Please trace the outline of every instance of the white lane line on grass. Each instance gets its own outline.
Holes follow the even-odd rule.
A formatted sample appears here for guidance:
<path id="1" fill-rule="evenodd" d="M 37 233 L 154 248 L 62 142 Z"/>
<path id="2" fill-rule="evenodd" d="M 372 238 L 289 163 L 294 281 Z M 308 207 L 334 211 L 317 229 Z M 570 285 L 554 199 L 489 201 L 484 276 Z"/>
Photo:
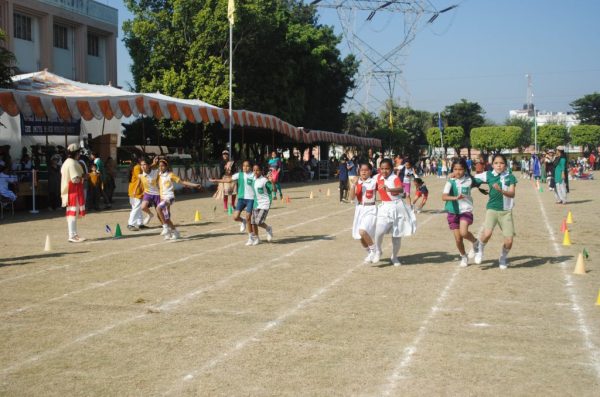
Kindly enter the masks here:
<path id="1" fill-rule="evenodd" d="M 568 269 L 568 265 L 565 260 L 559 264 L 563 274 L 565 291 L 570 301 L 570 306 L 571 311 L 575 316 L 577 322 L 578 330 L 581 335 L 590 359 L 590 364 L 594 367 L 596 378 L 600 381 L 600 353 L 597 348 L 592 339 L 592 332 L 588 324 L 585 313 L 580 305 L 573 276 Z M 562 255 L 561 250 L 547 216 L 545 208 L 538 191 L 535 193 L 539 203 L 542 216 L 553 246 L 556 255 Z"/>
<path id="2" fill-rule="evenodd" d="M 340 283 L 357 269 L 366 265 L 362 262 L 349 269 L 340 276 L 325 286 L 318 289 L 309 297 L 304 299 L 290 309 L 287 310 L 275 319 L 268 322 L 260 329 L 256 331 L 251 335 L 241 339 L 232 343 L 230 348 L 222 352 L 199 368 L 191 370 L 184 376 L 180 380 L 175 386 L 163 394 L 166 395 L 171 395 L 180 391 L 187 383 L 206 371 L 216 366 L 229 358 L 234 354 L 240 351 L 253 342 L 258 342 L 262 335 L 281 326 L 286 320 L 312 303 L 328 292 L 334 287 Z M 428 223 L 434 216 L 430 216 L 420 224 L 422 226 Z"/>
<path id="3" fill-rule="evenodd" d="M 76 263 L 71 263 L 57 266 L 53 266 L 40 270 L 0 280 L 0 284 L 10 281 L 12 281 L 27 277 L 34 276 L 42 273 L 69 268 L 78 265 L 91 262 L 110 256 L 123 254 L 131 251 L 138 250 L 163 244 L 168 244 L 172 242 L 159 241 L 160 242 L 131 247 L 125 250 L 117 251 L 112 251 L 109 253 L 102 255 L 95 256 L 90 259 L 82 260 Z M 211 229 L 204 233 L 208 234 L 237 227 L 237 224 L 231 224 L 227 226 L 219 228 Z M 270 219 L 291 214 L 299 211 L 299 209 L 289 211 L 272 215 L 268 218 Z M 326 205 L 322 203 L 302 208 L 305 209 Z M 105 239 L 101 242 L 114 242 L 114 239 Z M 151 233 L 147 233 L 148 237 L 152 235 Z M 158 230 L 153 232 L 158 234 Z M 122 241 L 126 241 L 129 239 L 123 239 Z"/>
<path id="4" fill-rule="evenodd" d="M 83 288 L 76 290 L 39 302 L 0 313 L 0 316 L 9 316 L 22 313 L 34 308 L 50 303 L 58 301 L 78 294 L 107 286 L 123 280 L 131 278 L 178 263 L 187 261 L 190 259 L 210 253 L 222 250 L 225 250 L 237 245 L 241 245 L 244 241 L 236 241 L 236 242 L 221 246 L 212 249 L 206 250 L 164 263 L 116 278 L 100 282 L 92 283 Z M 293 225 L 288 226 L 278 230 L 286 230 L 299 227 L 319 220 L 323 220 L 329 217 L 349 210 L 349 208 L 344 209 L 318 218 L 316 218 Z"/>
<path id="5" fill-rule="evenodd" d="M 441 311 L 448 294 L 454 283 L 458 274 L 465 269 L 461 269 L 460 267 L 456 267 L 449 280 L 436 300 L 435 304 L 431 308 L 427 316 L 422 322 L 418 330 L 416 335 L 409 345 L 404 350 L 402 357 L 388 378 L 387 384 L 384 387 L 381 394 L 384 396 L 390 396 L 396 389 L 398 381 L 405 376 L 405 371 L 411 363 L 413 357 L 417 350 L 418 345 L 426 335 L 428 331 L 428 327 L 438 312 Z M 483 229 L 483 224 L 477 234 L 478 237 Z"/>
<path id="6" fill-rule="evenodd" d="M 309 297 L 302 300 L 293 307 L 287 310 L 283 313 L 273 320 L 269 321 L 260 329 L 256 331 L 251 335 L 243 338 L 232 343 L 230 348 L 222 352 L 199 368 L 191 370 L 184 376 L 180 380 L 175 386 L 163 394 L 170 395 L 174 393 L 178 393 L 188 382 L 204 372 L 214 367 L 229 358 L 234 354 L 240 351 L 253 342 L 258 342 L 262 335 L 279 327 L 290 317 L 302 310 L 328 292 L 334 287 L 341 282 L 357 269 L 366 265 L 362 262 L 354 266 L 326 285 L 318 289 Z M 346 229 L 341 232 L 346 232 L 352 229 Z"/>
<path id="7" fill-rule="evenodd" d="M 451 276 L 448 282 L 436 300 L 435 304 L 431 308 L 428 315 L 422 322 L 415 337 L 408 346 L 404 349 L 404 353 L 401 359 L 394 369 L 392 373 L 388 378 L 388 382 L 387 383 L 382 391 L 381 395 L 386 396 L 390 396 L 394 392 L 398 382 L 404 375 L 405 369 L 410 365 L 412 358 L 416 352 L 418 346 L 427 333 L 429 325 L 443 304 L 447 297 L 449 291 L 452 287 L 458 274 L 464 269 L 456 267 Z"/>
<path id="8" fill-rule="evenodd" d="M 80 336 L 71 341 L 52 349 L 46 350 L 0 370 L 0 374 L 5 374 L 10 373 L 29 364 L 41 361 L 41 360 L 58 353 L 76 344 L 86 341 L 91 338 L 105 334 L 112 330 L 143 318 L 152 314 L 147 312 L 141 314 L 137 314 L 128 318 L 113 323 L 101 328 Z M 196 297 L 204 292 L 213 290 L 226 284 L 227 282 L 246 274 L 254 272 L 272 263 L 287 257 L 291 256 L 300 251 L 311 246 L 313 244 L 306 244 L 301 247 L 286 253 L 280 256 L 267 261 L 262 261 L 253 267 L 242 270 L 212 284 L 207 286 L 200 287 L 177 298 L 166 302 L 163 305 L 159 306 L 159 310 L 166 311 L 172 310 Z M 324 219 L 353 208 L 346 208 L 346 209 L 321 217 L 306 221 L 296 225 L 292 225 L 285 229 L 301 226 L 315 221 Z M 348 229 L 335 233 L 329 236 L 334 236 L 350 230 Z M 314 245 L 326 240 L 322 240 L 315 240 Z"/>

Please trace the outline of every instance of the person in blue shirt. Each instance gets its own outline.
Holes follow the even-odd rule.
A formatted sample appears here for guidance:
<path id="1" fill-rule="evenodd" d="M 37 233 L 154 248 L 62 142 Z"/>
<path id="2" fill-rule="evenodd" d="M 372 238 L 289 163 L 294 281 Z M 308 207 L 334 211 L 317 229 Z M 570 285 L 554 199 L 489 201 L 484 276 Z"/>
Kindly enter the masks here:
<path id="1" fill-rule="evenodd" d="M 354 158 L 348 160 L 346 164 L 346 167 L 348 171 L 348 189 L 350 190 L 354 189 L 354 185 L 357 183 L 358 179 L 358 162 L 356 157 L 352 157 Z"/>
<path id="2" fill-rule="evenodd" d="M 345 155 L 343 155 L 339 164 L 339 175 L 338 173 L 339 181 L 339 185 L 340 203 L 344 202 L 346 196 L 348 192 L 348 176 L 347 159 Z"/>

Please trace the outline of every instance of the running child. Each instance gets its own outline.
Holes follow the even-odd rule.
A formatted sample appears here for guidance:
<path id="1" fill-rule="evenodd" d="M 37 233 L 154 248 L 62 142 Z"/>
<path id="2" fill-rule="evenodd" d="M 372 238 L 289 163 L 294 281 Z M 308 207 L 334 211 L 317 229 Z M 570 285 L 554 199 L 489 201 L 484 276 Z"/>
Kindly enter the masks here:
<path id="1" fill-rule="evenodd" d="M 390 233 L 392 234 L 392 250 L 391 261 L 394 266 L 400 266 L 400 262 L 397 256 L 400 249 L 401 241 L 401 237 L 413 235 L 416 230 L 416 219 L 414 213 L 409 210 L 402 199 L 403 188 L 400 180 L 397 175 L 393 174 L 393 164 L 391 159 L 383 159 L 380 165 L 380 172 L 376 179 L 377 189 L 381 202 L 377 210 L 376 233 L 375 232 L 376 251 L 373 256 L 372 263 L 378 263 L 382 252 L 383 235 Z"/>
<path id="2" fill-rule="evenodd" d="M 166 240 L 176 240 L 180 238 L 180 234 L 172 222 L 170 208 L 173 203 L 175 198 L 174 191 L 174 183 L 178 183 L 188 187 L 201 188 L 200 184 L 193 183 L 182 180 L 172 172 L 169 169 L 167 159 L 159 159 L 159 181 L 160 201 L 157 207 L 157 211 L 161 216 L 164 222 L 167 226 L 167 233 L 164 238 Z"/>
<path id="3" fill-rule="evenodd" d="M 421 213 L 422 209 L 426 203 L 428 198 L 428 189 L 423 180 L 417 177 L 414 180 L 416 190 L 415 197 L 411 204 L 415 206 L 420 199 L 421 203 L 416 209 L 416 213 Z"/>
<path id="4" fill-rule="evenodd" d="M 258 227 L 263 227 L 266 231 L 267 237 L 267 241 L 272 241 L 273 234 L 272 227 L 265 223 L 270 208 L 273 191 L 274 193 L 273 180 L 270 172 L 267 178 L 262 175 L 262 167 L 257 164 L 253 166 L 254 182 L 253 186 L 255 195 L 254 206 L 252 212 L 250 227 L 251 237 L 251 242 L 245 245 L 257 245 L 260 243 Z"/>
<path id="5" fill-rule="evenodd" d="M 450 177 L 445 184 L 443 191 L 442 200 L 446 202 L 445 207 L 449 228 L 453 232 L 456 245 L 461 255 L 460 267 L 468 267 L 468 258 L 473 258 L 475 254 L 477 240 L 468 229 L 473 222 L 473 201 L 470 190 L 478 184 L 472 178 L 466 174 L 467 167 L 466 160 L 462 158 L 454 161 L 452 165 Z M 468 255 L 465 251 L 464 240 L 470 241 L 473 245 Z"/>
<path id="6" fill-rule="evenodd" d="M 252 210 L 254 206 L 254 191 L 253 187 L 254 179 L 254 175 L 252 171 L 252 166 L 250 160 L 245 160 L 242 165 L 242 171 L 236 173 L 229 178 L 217 179 L 208 179 L 212 182 L 222 182 L 237 181 L 238 187 L 238 197 L 235 210 L 233 213 L 233 220 L 241 223 L 240 228 L 240 232 L 245 232 L 247 224 L 249 225 L 251 221 Z M 251 232 L 249 234 L 247 245 L 252 244 Z M 244 218 L 240 217 L 241 212 L 245 210 L 246 214 Z"/>
<path id="7" fill-rule="evenodd" d="M 376 254 L 376 247 L 373 241 L 377 218 L 377 208 L 375 204 L 377 185 L 376 178 L 371 177 L 372 167 L 371 163 L 365 163 L 360 165 L 359 172 L 359 179 L 354 188 L 349 192 L 351 201 L 356 197 L 357 201 L 352 230 L 352 237 L 357 240 L 360 240 L 361 244 L 367 251 L 367 255 L 364 260 L 365 263 L 371 263 Z"/>
<path id="8" fill-rule="evenodd" d="M 141 210 L 144 213 L 142 225 L 146 225 L 150 222 L 154 215 L 150 212 L 150 207 L 157 207 L 160 202 L 159 182 L 158 157 L 154 157 L 152 164 L 148 164 L 147 160 L 141 160 L 140 165 L 143 173 L 139 175 L 139 180 L 143 188 L 143 192 Z M 163 228 L 161 235 L 165 236 L 169 234 L 168 225 L 166 225 L 160 211 L 156 210 L 158 218 Z M 139 228 L 134 226 L 128 230 L 139 230 Z"/>
<path id="9" fill-rule="evenodd" d="M 269 166 L 270 172 L 274 186 L 273 192 L 274 196 L 273 198 L 276 199 L 277 193 L 279 191 L 281 200 L 283 197 L 281 186 L 279 182 L 279 176 L 281 171 L 282 163 L 281 159 L 280 159 L 275 151 L 271 152 L 271 157 L 268 162 Z"/>
<path id="10" fill-rule="evenodd" d="M 401 172 L 400 176 L 402 180 L 403 192 L 408 204 L 411 205 L 411 183 L 415 176 L 414 169 L 411 162 L 407 160 L 404 164 L 404 167 Z"/>
<path id="11" fill-rule="evenodd" d="M 496 154 L 493 158 L 492 164 L 493 170 L 475 175 L 476 182 L 487 183 L 489 187 L 489 197 L 487 206 L 484 230 L 479 239 L 478 249 L 475 255 L 475 263 L 478 264 L 482 263 L 485 245 L 491 237 L 495 226 L 498 224 L 504 237 L 504 241 L 499 260 L 499 265 L 500 269 L 506 269 L 508 266 L 507 257 L 513 243 L 514 231 L 514 225 L 512 211 L 516 189 L 517 179 L 507 169 L 507 160 L 505 156 L 501 154 Z"/>

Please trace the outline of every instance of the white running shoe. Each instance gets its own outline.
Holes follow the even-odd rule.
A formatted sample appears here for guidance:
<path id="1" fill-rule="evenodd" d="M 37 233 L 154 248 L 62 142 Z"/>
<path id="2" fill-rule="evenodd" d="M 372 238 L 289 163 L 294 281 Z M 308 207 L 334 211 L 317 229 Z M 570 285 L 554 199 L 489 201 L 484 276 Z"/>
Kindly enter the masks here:
<path id="1" fill-rule="evenodd" d="M 240 227 L 240 232 L 245 232 L 246 228 L 246 220 L 244 219 L 242 219 Z"/>
<path id="2" fill-rule="evenodd" d="M 462 268 L 466 268 L 468 265 L 468 256 L 466 255 L 462 256 L 461 257 L 461 258 L 459 266 Z"/>
<path id="3" fill-rule="evenodd" d="M 144 226 L 148 225 L 154 216 L 152 213 L 148 214 L 146 213 L 143 218 L 143 224 Z"/>
<path id="4" fill-rule="evenodd" d="M 171 234 L 169 230 L 167 230 L 167 234 L 164 234 L 164 240 L 171 240 Z M 161 234 L 162 236 L 162 233 Z"/>
<path id="5" fill-rule="evenodd" d="M 471 249 L 467 252 L 468 259 L 473 259 L 475 256 L 477 252 L 477 240 L 473 245 Z"/>
<path id="6" fill-rule="evenodd" d="M 478 265 L 482 263 L 483 257 L 483 252 L 480 248 L 475 254 L 474 257 L 474 263 Z"/>
<path id="7" fill-rule="evenodd" d="M 171 232 L 169 228 L 164 228 L 163 226 L 163 229 L 161 233 L 160 234 L 160 235 L 165 236 L 170 235 Z"/>
<path id="8" fill-rule="evenodd" d="M 170 240 L 178 240 L 180 238 L 180 234 L 178 230 L 173 230 L 172 234 L 170 236 Z"/>
<path id="9" fill-rule="evenodd" d="M 76 235 L 74 236 L 69 238 L 68 241 L 74 243 L 80 243 L 86 240 L 84 239 L 86 238 L 82 238 Z"/>
<path id="10" fill-rule="evenodd" d="M 252 244 L 254 246 L 255 246 L 259 244 L 260 242 L 260 240 L 258 236 L 257 236 L 253 239 Z"/>
<path id="11" fill-rule="evenodd" d="M 390 260 L 391 258 L 391 263 L 395 266 L 397 266 L 395 267 L 401 266 L 401 262 L 399 261 L 398 257 L 391 257 Z"/>
<path id="12" fill-rule="evenodd" d="M 499 259 L 499 268 L 502 270 L 504 270 L 508 268 L 507 256 L 501 255 Z"/>
<path id="13" fill-rule="evenodd" d="M 267 240 L 269 242 L 271 242 L 273 238 L 273 230 L 271 226 L 269 226 L 266 228 Z"/>
<path id="14" fill-rule="evenodd" d="M 381 253 L 377 251 L 374 251 L 371 260 L 371 262 L 375 264 L 380 262 L 380 257 Z"/>
<path id="15" fill-rule="evenodd" d="M 364 263 L 371 263 L 375 254 L 375 252 L 373 251 L 369 251 L 368 255 L 364 258 Z"/>
<path id="16" fill-rule="evenodd" d="M 250 236 L 245 244 L 247 246 L 251 246 L 253 243 L 253 238 L 251 237 Z"/>

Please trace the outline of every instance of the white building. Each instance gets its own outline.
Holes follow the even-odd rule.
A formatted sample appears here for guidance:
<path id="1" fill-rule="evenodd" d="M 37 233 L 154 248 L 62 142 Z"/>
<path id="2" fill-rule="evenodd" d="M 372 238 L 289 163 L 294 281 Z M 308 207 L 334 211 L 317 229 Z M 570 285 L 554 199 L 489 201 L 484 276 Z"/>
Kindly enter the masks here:
<path id="1" fill-rule="evenodd" d="M 45 69 L 56 74 L 73 80 L 98 84 L 117 83 L 116 41 L 118 32 L 118 10 L 93 0 L 0 0 L 0 29 L 6 32 L 8 39 L 5 46 L 16 55 L 18 74 L 35 72 Z"/>
<path id="2" fill-rule="evenodd" d="M 536 116 L 536 121 L 538 126 L 541 126 L 549 124 L 558 124 L 566 126 L 569 130 L 573 125 L 579 125 L 580 121 L 574 113 L 568 112 L 548 112 L 535 110 Z M 519 110 L 509 110 L 509 117 L 512 118 L 529 119 L 533 122 L 533 112 L 526 109 Z"/>

